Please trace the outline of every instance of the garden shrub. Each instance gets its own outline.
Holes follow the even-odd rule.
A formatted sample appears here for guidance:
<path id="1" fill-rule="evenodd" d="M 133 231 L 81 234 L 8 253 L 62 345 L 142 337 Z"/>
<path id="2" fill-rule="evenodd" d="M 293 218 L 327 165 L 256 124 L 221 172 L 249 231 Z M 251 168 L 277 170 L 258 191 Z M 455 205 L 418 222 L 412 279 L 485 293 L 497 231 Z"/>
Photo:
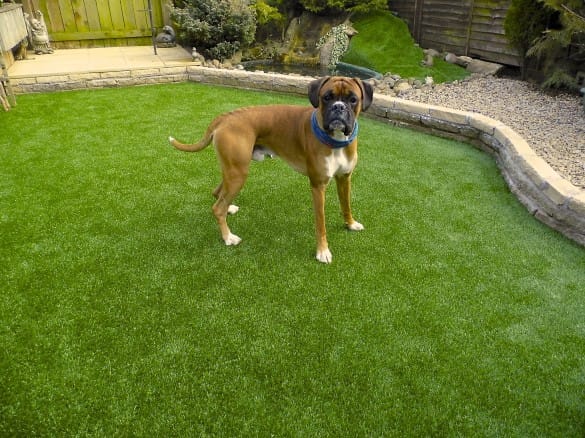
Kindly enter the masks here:
<path id="1" fill-rule="evenodd" d="M 542 4 L 539 0 L 512 0 L 510 7 L 506 15 L 504 23 L 505 34 L 512 47 L 517 49 L 521 58 L 521 67 L 523 79 L 526 75 L 527 53 L 532 46 L 535 40 L 542 35 L 548 24 L 550 13 Z"/>
<path id="2" fill-rule="evenodd" d="M 299 0 L 299 2 L 305 10 L 315 13 L 340 12 L 350 11 L 353 12 L 360 12 L 364 13 L 377 10 L 386 10 L 388 6 L 387 0 Z"/>
<path id="3" fill-rule="evenodd" d="M 545 75 L 544 88 L 564 88 L 576 90 L 583 85 L 578 83 L 577 75 L 585 71 L 585 2 L 581 0 L 540 0 L 548 9 L 554 11 L 556 21 L 534 43 L 527 53 L 530 56 L 535 56 L 542 61 Z"/>
<path id="4" fill-rule="evenodd" d="M 181 44 L 194 47 L 207 58 L 223 60 L 231 58 L 236 52 L 250 45 L 254 40 L 256 28 L 256 21 L 255 14 L 246 0 L 187 0 L 185 1 L 175 2 L 175 6 L 171 9 L 171 17 L 178 29 L 177 36 Z"/>
<path id="5" fill-rule="evenodd" d="M 544 75 L 543 87 L 548 88 L 578 88 L 576 74 L 582 69 L 585 62 L 585 3 L 581 0 L 512 0 L 504 24 L 505 32 L 510 44 L 518 50 L 522 58 L 522 73 L 524 78 L 526 74 L 527 58 L 533 57 L 539 60 L 539 69 Z"/>

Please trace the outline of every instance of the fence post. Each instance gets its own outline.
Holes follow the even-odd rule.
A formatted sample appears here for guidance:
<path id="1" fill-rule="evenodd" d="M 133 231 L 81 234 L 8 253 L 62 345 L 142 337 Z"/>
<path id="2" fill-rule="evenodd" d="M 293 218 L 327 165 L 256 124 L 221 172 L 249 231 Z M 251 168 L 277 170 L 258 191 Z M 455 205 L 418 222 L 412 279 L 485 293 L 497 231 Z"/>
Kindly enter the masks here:
<path id="1" fill-rule="evenodd" d="M 473 21 L 473 15 L 475 3 L 475 0 L 471 0 L 471 5 L 470 3 L 469 10 L 467 28 L 467 32 L 465 46 L 464 55 L 469 57 L 470 39 L 472 31 Z"/>
<path id="2" fill-rule="evenodd" d="M 415 40 L 420 43 L 421 39 L 422 25 L 422 20 L 424 5 L 424 0 L 415 0 L 415 5 L 413 21 L 413 28 L 412 33 Z"/>

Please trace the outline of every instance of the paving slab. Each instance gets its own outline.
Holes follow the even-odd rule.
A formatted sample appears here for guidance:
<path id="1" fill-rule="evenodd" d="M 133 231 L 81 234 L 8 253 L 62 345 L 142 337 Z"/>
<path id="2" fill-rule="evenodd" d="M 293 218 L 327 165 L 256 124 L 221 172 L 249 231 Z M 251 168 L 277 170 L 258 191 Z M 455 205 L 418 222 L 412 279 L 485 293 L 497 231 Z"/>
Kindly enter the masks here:
<path id="1" fill-rule="evenodd" d="M 11 78 L 77 73 L 100 72 L 122 70 L 179 66 L 185 66 L 193 63 L 191 55 L 188 51 L 179 46 L 168 48 L 158 48 L 155 56 L 153 46 L 125 46 L 119 47 L 72 49 L 63 49 L 57 50 L 52 54 L 39 55 L 29 52 L 28 59 L 16 61 L 9 69 L 8 73 Z"/>

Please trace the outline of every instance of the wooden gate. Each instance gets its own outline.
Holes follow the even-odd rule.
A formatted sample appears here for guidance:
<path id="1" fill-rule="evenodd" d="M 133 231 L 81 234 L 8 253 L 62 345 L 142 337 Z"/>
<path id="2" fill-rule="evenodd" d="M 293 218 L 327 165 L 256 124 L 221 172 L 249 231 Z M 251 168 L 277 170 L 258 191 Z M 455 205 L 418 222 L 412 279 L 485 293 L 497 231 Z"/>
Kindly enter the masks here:
<path id="1" fill-rule="evenodd" d="M 95 47 L 126 45 L 143 45 L 151 43 L 151 31 L 148 14 L 148 0 L 22 0 L 24 11 L 30 14 L 34 11 L 40 10 L 43 14 L 52 41 L 54 46 L 60 48 Z M 159 31 L 163 24 L 165 12 L 163 5 L 163 0 L 152 0 L 153 24 Z"/>
<path id="2" fill-rule="evenodd" d="M 519 65 L 520 58 L 516 50 L 510 47 L 505 36 L 503 24 L 511 0 L 390 0 L 390 7 L 402 18 L 407 22 L 415 40 L 424 48 L 432 48 L 442 51 L 451 51 L 458 55 L 465 55 L 510 65 Z"/>

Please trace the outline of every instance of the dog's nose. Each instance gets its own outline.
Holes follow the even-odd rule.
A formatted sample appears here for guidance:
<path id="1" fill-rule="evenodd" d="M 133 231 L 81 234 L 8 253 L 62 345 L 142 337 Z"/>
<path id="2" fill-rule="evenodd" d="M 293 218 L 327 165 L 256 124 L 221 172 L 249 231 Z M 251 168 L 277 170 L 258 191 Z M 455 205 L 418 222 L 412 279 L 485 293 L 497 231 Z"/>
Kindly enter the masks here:
<path id="1" fill-rule="evenodd" d="M 336 102 L 332 105 L 332 109 L 333 111 L 342 112 L 346 111 L 346 107 L 344 103 L 342 102 Z"/>

